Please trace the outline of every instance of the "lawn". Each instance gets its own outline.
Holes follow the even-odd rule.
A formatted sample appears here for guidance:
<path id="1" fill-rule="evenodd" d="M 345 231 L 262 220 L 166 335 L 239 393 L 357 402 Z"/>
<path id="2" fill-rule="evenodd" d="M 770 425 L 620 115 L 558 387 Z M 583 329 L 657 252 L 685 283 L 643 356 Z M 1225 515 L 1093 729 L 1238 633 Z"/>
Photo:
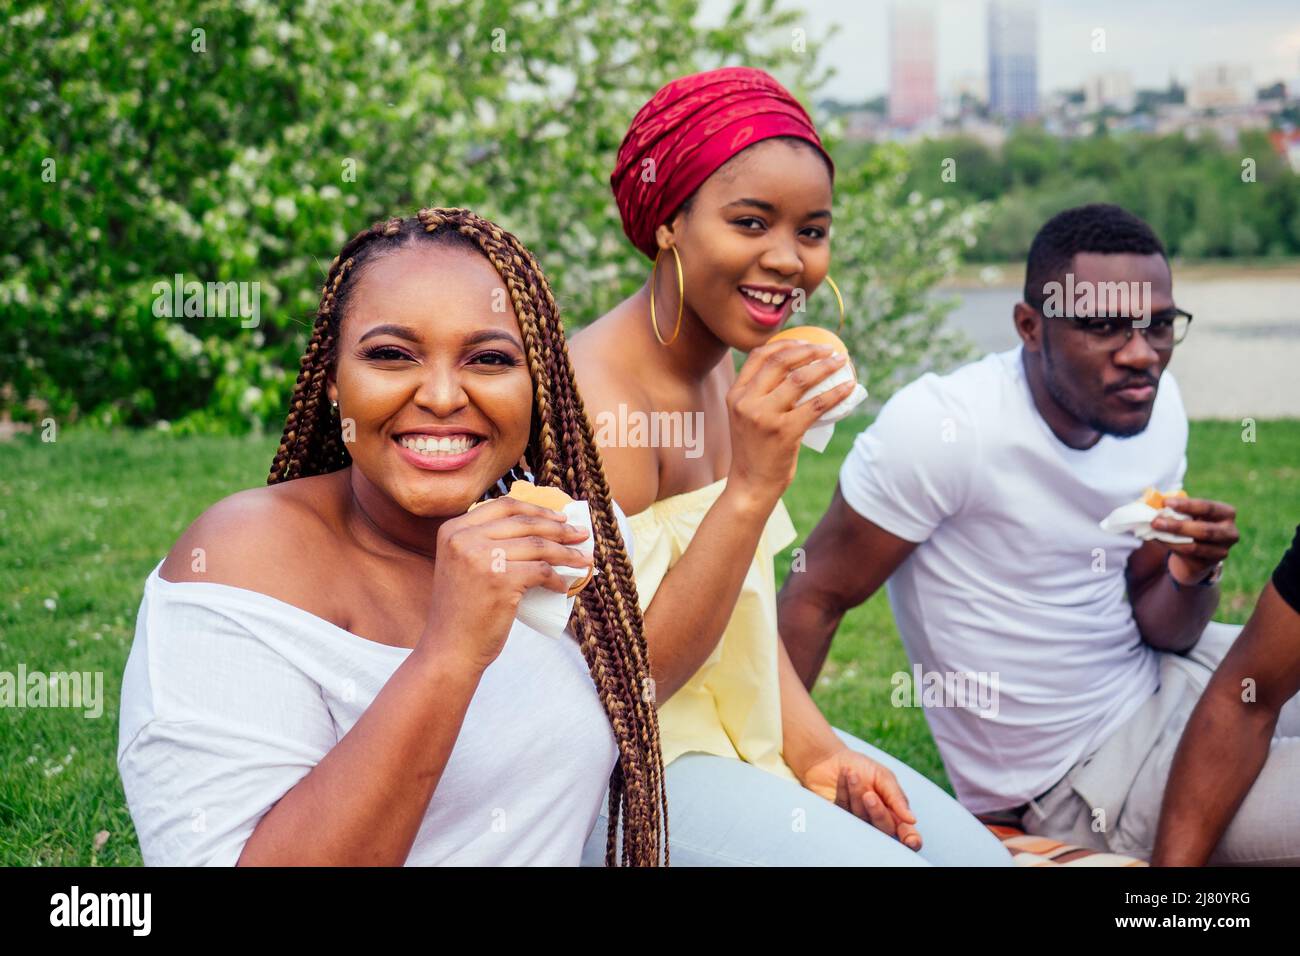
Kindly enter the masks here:
<path id="1" fill-rule="evenodd" d="M 183 528 L 213 500 L 263 481 L 275 446 L 273 438 L 172 437 L 164 433 L 112 434 L 66 429 L 53 444 L 25 436 L 0 448 L 0 670 L 103 672 L 103 715 L 96 719 L 65 707 L 0 710 L 0 865 L 137 865 L 141 860 L 115 767 L 120 679 L 131 639 L 143 581 Z M 1190 492 L 1236 504 L 1243 538 L 1227 568 L 1220 619 L 1243 622 L 1300 517 L 1300 421 L 1260 422 L 1255 443 L 1242 443 L 1240 428 L 1227 422 L 1193 424 L 1188 485 Z M 906 664 L 883 593 L 847 616 L 814 695 L 833 723 L 881 746 L 946 786 L 948 782 L 920 711 L 889 707 L 890 675 Z M 855 429 L 841 426 L 826 455 L 804 452 L 799 477 L 785 500 L 803 541 L 826 505 Z M 788 551 L 779 559 L 778 574 L 785 574 Z M 109 835 L 96 847 L 101 830 Z"/>

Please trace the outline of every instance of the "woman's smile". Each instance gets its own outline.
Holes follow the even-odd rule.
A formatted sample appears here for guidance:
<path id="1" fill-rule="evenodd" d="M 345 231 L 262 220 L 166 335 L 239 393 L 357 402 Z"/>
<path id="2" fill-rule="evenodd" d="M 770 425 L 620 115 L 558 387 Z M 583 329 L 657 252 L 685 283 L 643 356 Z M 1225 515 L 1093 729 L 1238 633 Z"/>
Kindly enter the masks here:
<path id="1" fill-rule="evenodd" d="M 476 459 L 487 440 L 481 436 L 470 432 L 424 431 L 409 431 L 393 436 L 393 440 L 401 457 L 414 467 L 426 470 L 443 471 L 456 470 Z"/>
<path id="2" fill-rule="evenodd" d="M 793 287 L 744 284 L 738 287 L 738 291 L 751 318 L 759 325 L 765 329 L 773 328 L 781 324 L 787 316 L 793 302 Z"/>

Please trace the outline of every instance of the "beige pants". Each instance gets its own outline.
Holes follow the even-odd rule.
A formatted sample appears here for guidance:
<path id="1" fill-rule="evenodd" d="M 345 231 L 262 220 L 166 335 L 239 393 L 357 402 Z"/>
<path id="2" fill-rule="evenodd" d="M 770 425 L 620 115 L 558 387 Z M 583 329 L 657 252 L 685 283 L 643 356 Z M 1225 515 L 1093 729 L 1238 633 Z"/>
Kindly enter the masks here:
<path id="1" fill-rule="evenodd" d="M 1165 785 L 1183 730 L 1210 677 L 1242 628 L 1211 622 L 1196 645 L 1187 655 L 1160 653 L 1160 686 L 1157 692 L 1094 752 L 1075 765 L 1058 784 L 1030 805 L 1020 824 L 1028 833 L 1148 859 L 1153 848 Z M 1239 865 L 1300 865 L 1300 699 L 1298 695 L 1283 706 L 1266 763 L 1211 858 L 1210 864 Z"/>

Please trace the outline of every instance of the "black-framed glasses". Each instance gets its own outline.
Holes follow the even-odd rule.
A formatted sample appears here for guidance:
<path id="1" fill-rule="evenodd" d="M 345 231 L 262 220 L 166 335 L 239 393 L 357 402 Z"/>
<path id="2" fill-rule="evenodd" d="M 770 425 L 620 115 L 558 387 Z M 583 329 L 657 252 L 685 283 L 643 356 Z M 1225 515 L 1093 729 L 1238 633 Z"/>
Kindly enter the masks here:
<path id="1" fill-rule="evenodd" d="M 1090 349 L 1113 352 L 1125 347 L 1135 330 L 1140 330 L 1151 347 L 1158 351 L 1169 351 L 1186 338 L 1193 315 L 1185 310 L 1175 307 L 1153 313 L 1144 326 L 1142 320 L 1126 316 L 1094 316 L 1090 317 L 1050 316 L 1039 305 L 1034 309 L 1045 318 L 1058 318 L 1069 322 L 1082 336 Z"/>

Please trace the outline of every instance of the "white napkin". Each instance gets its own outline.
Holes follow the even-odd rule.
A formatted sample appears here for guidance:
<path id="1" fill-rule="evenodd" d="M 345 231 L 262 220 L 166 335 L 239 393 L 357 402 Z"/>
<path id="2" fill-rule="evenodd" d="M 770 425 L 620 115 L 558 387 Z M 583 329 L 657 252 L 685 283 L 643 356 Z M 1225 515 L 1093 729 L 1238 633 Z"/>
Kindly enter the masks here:
<path id="1" fill-rule="evenodd" d="M 1168 543 L 1189 543 L 1194 540 L 1190 537 L 1154 530 L 1150 524 L 1155 518 L 1160 517 L 1186 520 L 1189 516 L 1178 512 L 1167 506 L 1158 510 L 1143 501 L 1136 501 L 1117 508 L 1100 522 L 1100 527 L 1107 532 L 1119 534 L 1131 533 L 1142 541 L 1155 540 Z"/>
<path id="2" fill-rule="evenodd" d="M 563 635 L 577 597 L 538 586 L 526 591 L 517 607 L 516 619 L 542 633 L 557 638 Z M 572 501 L 564 510 L 568 523 L 588 530 L 588 538 L 572 546 L 589 555 L 594 554 L 594 535 L 589 504 L 585 501 Z M 589 569 L 559 566 L 555 566 L 555 570 L 570 585 L 586 576 Z M 593 576 L 600 572 L 592 569 Z"/>
<path id="3" fill-rule="evenodd" d="M 834 433 L 834 423 L 844 418 L 868 396 L 867 390 L 860 384 L 855 384 L 854 391 L 810 426 L 801 441 L 804 445 L 819 453 L 823 452 L 829 443 Z M 796 408 L 820 394 L 848 381 L 855 381 L 854 371 L 850 366 L 852 359 L 848 359 L 838 370 L 824 380 L 809 388 L 796 404 Z"/>

